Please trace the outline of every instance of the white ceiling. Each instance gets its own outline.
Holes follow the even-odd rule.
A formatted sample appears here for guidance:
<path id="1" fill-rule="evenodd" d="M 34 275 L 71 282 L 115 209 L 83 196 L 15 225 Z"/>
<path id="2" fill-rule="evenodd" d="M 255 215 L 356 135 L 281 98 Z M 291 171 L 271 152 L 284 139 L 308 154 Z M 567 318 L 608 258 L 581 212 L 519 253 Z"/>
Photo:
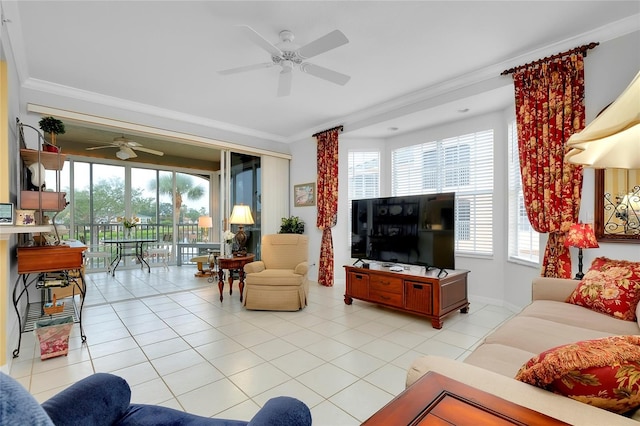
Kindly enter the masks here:
<path id="1" fill-rule="evenodd" d="M 115 98 L 126 108 L 132 102 L 181 114 L 239 134 L 256 136 L 279 142 L 293 142 L 325 128 L 345 123 L 345 133 L 362 137 L 386 137 L 394 133 L 389 127 L 397 127 L 395 134 L 459 118 L 463 108 L 471 115 L 507 106 L 512 98 L 508 77 L 498 78 L 501 70 L 591 41 L 588 37 L 640 30 L 640 2 L 636 1 L 339 1 L 37 1 L 1 2 L 21 81 L 27 86 L 56 92 L 70 87 L 84 91 L 83 96 L 100 100 L 104 96 Z M 269 55 L 249 41 L 235 25 L 248 25 L 275 44 L 282 29 L 293 31 L 300 46 L 339 28 L 351 42 L 313 58 L 311 62 L 352 76 L 344 87 L 298 72 L 294 74 L 291 97 L 277 98 L 278 66 L 224 77 L 215 71 L 269 61 Z M 467 89 L 472 86 L 487 88 L 479 93 Z"/>

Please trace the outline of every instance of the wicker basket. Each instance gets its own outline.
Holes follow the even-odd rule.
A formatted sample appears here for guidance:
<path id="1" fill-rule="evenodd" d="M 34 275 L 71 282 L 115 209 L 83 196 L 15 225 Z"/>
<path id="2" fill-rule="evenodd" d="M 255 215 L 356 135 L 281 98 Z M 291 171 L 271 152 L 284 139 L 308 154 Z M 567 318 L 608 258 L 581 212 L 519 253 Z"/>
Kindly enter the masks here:
<path id="1" fill-rule="evenodd" d="M 63 302 L 57 302 L 57 298 L 55 294 L 54 293 L 52 303 L 46 303 L 43 307 L 44 313 L 48 315 L 50 315 L 63 312 L 65 303 Z"/>

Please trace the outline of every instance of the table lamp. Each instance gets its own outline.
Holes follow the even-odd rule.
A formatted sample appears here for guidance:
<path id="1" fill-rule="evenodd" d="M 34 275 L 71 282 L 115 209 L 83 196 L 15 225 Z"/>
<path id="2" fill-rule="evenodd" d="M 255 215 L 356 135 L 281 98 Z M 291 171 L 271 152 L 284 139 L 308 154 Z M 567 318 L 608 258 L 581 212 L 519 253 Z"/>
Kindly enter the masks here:
<path id="1" fill-rule="evenodd" d="M 245 224 L 246 225 L 254 224 L 254 222 L 249 206 L 245 205 L 234 205 L 231 216 L 229 219 L 229 223 L 239 225 L 239 229 L 235 236 L 236 244 L 237 242 L 238 248 L 237 253 L 240 255 L 246 255 L 246 250 L 245 246 L 248 238 L 243 229 Z"/>
<path id="2" fill-rule="evenodd" d="M 203 236 L 202 238 L 203 242 L 208 242 L 208 233 L 209 233 L 208 229 L 212 228 L 212 217 L 208 216 L 200 216 L 198 219 L 198 226 L 199 228 L 203 228 L 207 229 L 203 232 Z"/>
<path id="3" fill-rule="evenodd" d="M 567 247 L 576 247 L 579 249 L 578 253 L 579 265 L 578 263 L 579 270 L 574 279 L 580 280 L 585 276 L 582 270 L 583 266 L 583 257 L 582 248 L 598 248 L 599 246 L 594 233 L 592 226 L 588 224 L 579 223 L 571 225 L 564 244 Z"/>

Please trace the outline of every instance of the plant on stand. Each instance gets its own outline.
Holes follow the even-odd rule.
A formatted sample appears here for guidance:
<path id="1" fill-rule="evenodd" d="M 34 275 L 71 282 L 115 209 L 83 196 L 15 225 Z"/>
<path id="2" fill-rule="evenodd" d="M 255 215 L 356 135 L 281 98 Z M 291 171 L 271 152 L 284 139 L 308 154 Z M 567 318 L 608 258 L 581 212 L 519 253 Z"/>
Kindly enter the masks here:
<path id="1" fill-rule="evenodd" d="M 124 238 L 128 240 L 131 236 L 131 230 L 136 227 L 139 222 L 140 222 L 140 218 L 139 218 L 135 216 L 130 217 L 132 218 L 122 217 L 118 217 L 117 220 L 118 222 L 123 224 L 124 230 Z"/>
<path id="2" fill-rule="evenodd" d="M 63 122 L 53 117 L 43 117 L 39 122 L 39 126 L 42 131 L 50 135 L 50 142 L 43 145 L 43 149 L 46 151 L 55 152 L 59 152 L 59 149 L 56 145 L 56 134 L 64 134 L 66 131 Z"/>
<path id="3" fill-rule="evenodd" d="M 229 255 L 230 254 L 232 253 L 232 244 L 235 237 L 235 234 L 229 230 L 225 230 L 223 234 L 223 241 L 224 239 L 226 245 L 225 250 L 225 254 Z"/>

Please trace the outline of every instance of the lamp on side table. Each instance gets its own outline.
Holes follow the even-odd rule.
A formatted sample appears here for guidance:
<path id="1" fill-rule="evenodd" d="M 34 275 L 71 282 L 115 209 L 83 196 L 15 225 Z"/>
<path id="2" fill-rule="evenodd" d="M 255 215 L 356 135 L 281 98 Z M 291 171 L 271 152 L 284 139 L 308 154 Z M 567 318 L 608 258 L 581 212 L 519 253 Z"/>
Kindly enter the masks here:
<path id="1" fill-rule="evenodd" d="M 212 228 L 212 217 L 208 216 L 200 216 L 198 219 L 198 227 L 201 228 L 206 229 L 203 231 L 202 238 L 203 242 L 208 242 L 209 238 L 209 229 Z"/>
<path id="2" fill-rule="evenodd" d="M 579 249 L 578 253 L 579 265 L 578 263 L 579 270 L 574 279 L 580 280 L 585 276 L 582 270 L 583 266 L 583 257 L 582 248 L 598 248 L 599 246 L 594 233 L 593 229 L 590 224 L 579 223 L 571 225 L 571 226 L 565 240 L 565 247 L 576 247 Z"/>
<path id="3" fill-rule="evenodd" d="M 235 236 L 235 239 L 238 245 L 238 249 L 237 254 L 242 256 L 246 255 L 246 243 L 248 238 L 244 231 L 244 225 L 249 225 L 254 224 L 254 222 L 249 205 L 235 205 L 230 218 L 229 219 L 229 223 L 239 225 L 239 229 Z"/>

